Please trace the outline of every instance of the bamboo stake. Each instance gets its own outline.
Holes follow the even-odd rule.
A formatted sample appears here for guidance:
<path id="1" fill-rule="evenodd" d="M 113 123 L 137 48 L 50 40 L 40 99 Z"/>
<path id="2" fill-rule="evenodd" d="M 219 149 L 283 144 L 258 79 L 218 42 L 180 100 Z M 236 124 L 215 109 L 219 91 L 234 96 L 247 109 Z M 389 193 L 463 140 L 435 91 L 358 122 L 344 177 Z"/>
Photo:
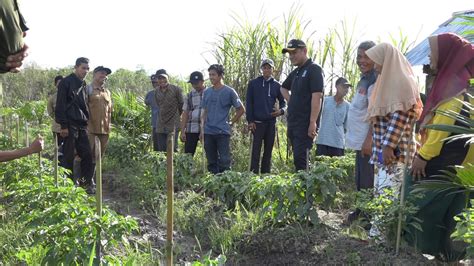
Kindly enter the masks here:
<path id="1" fill-rule="evenodd" d="M 29 145 L 29 128 L 28 123 L 29 122 L 25 121 L 25 144 L 27 148 Z"/>
<path id="2" fill-rule="evenodd" d="M 39 177 L 40 185 L 43 186 L 43 181 L 41 167 L 41 156 L 42 152 L 40 152 L 42 151 L 38 152 L 38 161 Z"/>
<path id="3" fill-rule="evenodd" d="M 277 145 L 278 152 L 280 159 L 280 161 L 283 161 L 283 157 L 281 152 L 281 148 L 279 135 L 278 126 L 278 121 L 275 126 L 276 143 Z"/>
<path id="4" fill-rule="evenodd" d="M 169 266 L 173 265 L 173 206 L 174 196 L 173 165 L 173 161 L 174 129 L 168 134 L 167 145 L 167 242 L 166 249 L 167 265 Z"/>
<path id="5" fill-rule="evenodd" d="M 101 149 L 100 142 L 97 136 L 94 138 L 95 144 L 95 153 L 94 155 L 96 159 L 96 203 L 97 215 L 102 218 L 102 210 L 103 204 L 102 199 L 103 201 L 102 194 L 102 180 Z M 100 228 L 97 228 L 97 235 L 96 254 L 96 258 L 97 262 L 100 262 L 101 250 L 101 232 Z"/>
<path id="6" fill-rule="evenodd" d="M 206 173 L 207 168 L 206 167 L 206 161 L 205 144 L 204 124 L 204 123 L 202 119 L 201 118 L 200 133 L 202 146 L 202 165 L 203 175 L 207 174 Z"/>
<path id="7" fill-rule="evenodd" d="M 19 134 L 20 120 L 19 116 L 17 116 L 16 123 L 16 132 L 17 144 L 20 144 L 19 138 Z"/>
<path id="8" fill-rule="evenodd" d="M 252 155 L 253 146 L 254 138 L 253 133 L 250 129 L 249 132 L 249 137 L 250 141 L 249 150 L 249 171 L 251 171 Z M 257 169 L 257 172 L 260 173 L 259 169 Z"/>
<path id="9" fill-rule="evenodd" d="M 409 138 L 408 146 L 406 154 L 405 161 L 403 176 L 401 182 L 401 186 L 400 205 L 401 207 L 399 213 L 397 229 L 396 248 L 396 255 L 400 254 L 399 253 L 400 244 L 401 240 L 401 229 L 403 217 L 402 210 L 404 206 L 405 195 L 405 179 L 408 169 L 409 158 L 410 146 L 413 144 L 414 140 L 415 129 L 414 122 L 411 123 L 412 135 L 410 139 Z"/>
<path id="10" fill-rule="evenodd" d="M 54 165 L 53 163 L 54 168 L 55 186 L 58 187 L 58 147 L 57 142 L 58 144 L 58 138 L 56 133 L 54 133 Z"/>
<path id="11" fill-rule="evenodd" d="M 308 173 L 310 168 L 309 165 L 309 149 L 306 149 L 306 170 Z"/>

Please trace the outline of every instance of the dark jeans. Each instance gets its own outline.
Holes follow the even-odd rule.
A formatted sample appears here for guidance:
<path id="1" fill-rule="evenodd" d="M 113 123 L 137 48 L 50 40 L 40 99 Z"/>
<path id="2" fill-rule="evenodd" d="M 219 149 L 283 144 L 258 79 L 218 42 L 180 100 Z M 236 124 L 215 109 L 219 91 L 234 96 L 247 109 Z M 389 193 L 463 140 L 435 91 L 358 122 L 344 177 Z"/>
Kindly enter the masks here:
<path id="1" fill-rule="evenodd" d="M 157 151 L 166 152 L 167 150 L 167 143 L 168 133 L 157 133 L 157 139 L 158 145 L 157 143 L 158 148 Z M 178 150 L 178 131 L 175 131 L 174 138 L 174 152 L 177 152 Z"/>
<path id="2" fill-rule="evenodd" d="M 85 179 L 85 185 L 89 185 L 93 184 L 92 178 L 94 174 L 94 169 L 95 167 L 92 160 L 92 155 L 86 129 L 82 129 L 73 127 L 69 127 L 69 135 L 65 138 L 64 143 L 64 150 L 63 148 L 64 157 L 60 165 L 72 171 L 73 171 L 73 164 L 76 152 L 81 159 L 81 175 L 80 177 Z"/>
<path id="3" fill-rule="evenodd" d="M 317 156 L 327 156 L 331 157 L 338 156 L 344 156 L 344 149 L 337 148 L 325 145 L 317 144 L 317 148 L 316 153 Z"/>
<path id="4" fill-rule="evenodd" d="M 370 156 L 368 156 L 362 157 L 361 151 L 356 151 L 355 172 L 356 185 L 358 192 L 362 189 L 370 189 L 374 187 L 374 165 L 373 165 L 369 163 L 370 160 Z"/>
<path id="5" fill-rule="evenodd" d="M 152 135 L 153 149 L 154 151 L 158 151 L 158 133 L 156 132 L 156 128 L 153 127 L 152 131 Z"/>
<path id="6" fill-rule="evenodd" d="M 288 138 L 290 141 L 292 146 L 294 159 L 294 163 L 296 171 L 303 170 L 307 169 L 309 159 L 307 156 L 312 147 L 313 141 L 307 134 L 308 128 L 288 128 Z"/>
<path id="7" fill-rule="evenodd" d="M 270 173 L 272 152 L 275 139 L 275 121 L 266 122 L 256 123 L 256 127 L 253 137 L 252 154 L 250 170 L 255 173 L 259 173 L 260 155 L 261 153 L 262 141 L 264 145 L 264 150 L 262 159 L 260 173 Z"/>
<path id="8" fill-rule="evenodd" d="M 191 154 L 194 156 L 199 139 L 199 133 L 184 133 L 186 134 L 186 138 L 185 147 L 184 146 L 185 151 L 183 152 Z"/>
<path id="9" fill-rule="evenodd" d="M 204 146 L 208 163 L 208 171 L 214 174 L 220 173 L 230 169 L 231 158 L 230 151 L 230 135 L 220 134 L 215 135 L 205 134 L 204 139 L 205 137 Z"/>

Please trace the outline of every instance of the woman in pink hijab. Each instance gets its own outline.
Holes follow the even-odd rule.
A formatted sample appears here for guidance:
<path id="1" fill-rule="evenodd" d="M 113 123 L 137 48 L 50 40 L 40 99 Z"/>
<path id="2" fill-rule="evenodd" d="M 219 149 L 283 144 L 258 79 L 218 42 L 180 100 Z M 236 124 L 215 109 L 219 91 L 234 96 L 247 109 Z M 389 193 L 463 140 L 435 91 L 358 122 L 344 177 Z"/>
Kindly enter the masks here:
<path id="1" fill-rule="evenodd" d="M 473 93 L 468 84 L 469 79 L 473 78 L 474 70 L 474 48 L 470 42 L 457 35 L 450 33 L 429 37 L 431 52 L 431 68 L 436 74 L 432 87 L 428 95 L 425 107 L 420 118 L 421 126 L 433 124 L 456 125 L 462 127 L 469 126 L 437 112 L 440 111 L 450 111 L 474 119 L 474 112 L 463 107 L 462 100 L 474 104 Z M 425 192 L 423 199 L 414 199 L 419 210 L 415 217 L 422 221 L 421 226 L 423 231 L 412 229 L 405 237 L 408 242 L 424 253 L 429 253 L 442 260 L 459 260 L 464 252 L 463 246 L 454 245 L 450 237 L 456 225 L 453 217 L 461 212 L 466 203 L 466 196 L 462 193 L 455 193 L 455 188 L 444 191 Z M 444 140 L 451 135 L 455 135 L 448 132 L 429 129 L 422 129 L 423 143 L 412 163 L 411 173 L 415 180 L 427 180 L 442 179 L 443 171 L 455 171 L 453 166 L 474 163 L 474 145 L 466 145 L 468 139 L 460 139 L 450 142 Z"/>

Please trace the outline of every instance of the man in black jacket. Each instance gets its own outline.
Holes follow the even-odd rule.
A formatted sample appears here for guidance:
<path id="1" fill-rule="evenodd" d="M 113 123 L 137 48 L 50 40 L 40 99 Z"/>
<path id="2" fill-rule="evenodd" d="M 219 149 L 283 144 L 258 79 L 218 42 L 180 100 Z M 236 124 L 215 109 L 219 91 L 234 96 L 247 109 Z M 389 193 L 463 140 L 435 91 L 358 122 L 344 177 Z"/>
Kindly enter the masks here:
<path id="1" fill-rule="evenodd" d="M 274 68 L 274 62 L 270 59 L 264 59 L 261 64 L 262 76 L 250 81 L 248 85 L 246 101 L 247 116 L 248 126 L 254 137 L 252 148 L 252 154 L 250 170 L 256 173 L 270 173 L 272 151 L 275 138 L 275 129 L 276 117 L 283 115 L 286 108 L 286 103 L 280 91 L 280 83 L 271 76 Z M 262 141 L 264 144 L 264 151 L 261 165 L 261 169 L 259 169 Z"/>
<path id="2" fill-rule="evenodd" d="M 74 72 L 63 79 L 59 84 L 57 98 L 55 113 L 56 121 L 61 126 L 60 133 L 61 137 L 65 138 L 64 151 L 64 159 L 61 165 L 66 168 L 72 171 L 75 152 L 81 159 L 81 179 L 83 179 L 83 183 L 86 187 L 86 192 L 90 194 L 95 194 L 94 183 L 92 179 L 94 170 L 94 166 L 92 160 L 92 156 L 87 133 L 87 126 L 89 115 L 86 98 L 87 96 L 85 78 L 89 70 L 89 59 L 80 56 L 76 61 Z M 80 180 L 75 180 L 76 183 Z"/>

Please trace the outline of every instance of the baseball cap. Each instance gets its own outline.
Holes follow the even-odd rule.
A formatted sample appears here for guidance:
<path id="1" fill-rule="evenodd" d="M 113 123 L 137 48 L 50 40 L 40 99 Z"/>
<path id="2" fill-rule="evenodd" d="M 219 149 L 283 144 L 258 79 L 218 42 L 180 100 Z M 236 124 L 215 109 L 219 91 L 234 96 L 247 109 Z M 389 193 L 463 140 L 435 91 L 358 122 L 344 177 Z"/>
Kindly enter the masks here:
<path id="1" fill-rule="evenodd" d="M 189 77 L 188 83 L 193 83 L 199 81 L 204 81 L 203 75 L 202 73 L 198 71 L 195 71 L 190 74 L 190 79 Z"/>
<path id="2" fill-rule="evenodd" d="M 261 63 L 260 67 L 262 67 L 266 64 L 270 65 L 273 69 L 274 65 L 274 64 L 273 60 L 269 59 L 264 59 Z"/>
<path id="3" fill-rule="evenodd" d="M 111 74 L 111 72 L 112 72 L 110 68 L 107 68 L 103 66 L 99 66 L 97 67 L 93 70 L 93 74 L 94 73 L 101 71 L 104 71 L 108 74 L 107 75 Z"/>
<path id="4" fill-rule="evenodd" d="M 168 79 L 168 75 L 165 69 L 160 69 L 156 71 L 155 76 L 157 77 L 161 76 L 166 78 L 167 79 Z"/>
<path id="5" fill-rule="evenodd" d="M 342 77 L 341 77 L 337 79 L 335 83 L 336 86 L 340 85 L 344 85 L 349 87 L 353 87 L 352 84 L 349 83 L 348 80 Z"/>
<path id="6" fill-rule="evenodd" d="M 291 40 L 290 40 L 287 46 L 287 47 L 282 49 L 282 53 L 284 54 L 290 51 L 293 51 L 298 48 L 305 48 L 306 46 L 306 44 L 301 40 L 297 39 L 293 39 Z"/>

